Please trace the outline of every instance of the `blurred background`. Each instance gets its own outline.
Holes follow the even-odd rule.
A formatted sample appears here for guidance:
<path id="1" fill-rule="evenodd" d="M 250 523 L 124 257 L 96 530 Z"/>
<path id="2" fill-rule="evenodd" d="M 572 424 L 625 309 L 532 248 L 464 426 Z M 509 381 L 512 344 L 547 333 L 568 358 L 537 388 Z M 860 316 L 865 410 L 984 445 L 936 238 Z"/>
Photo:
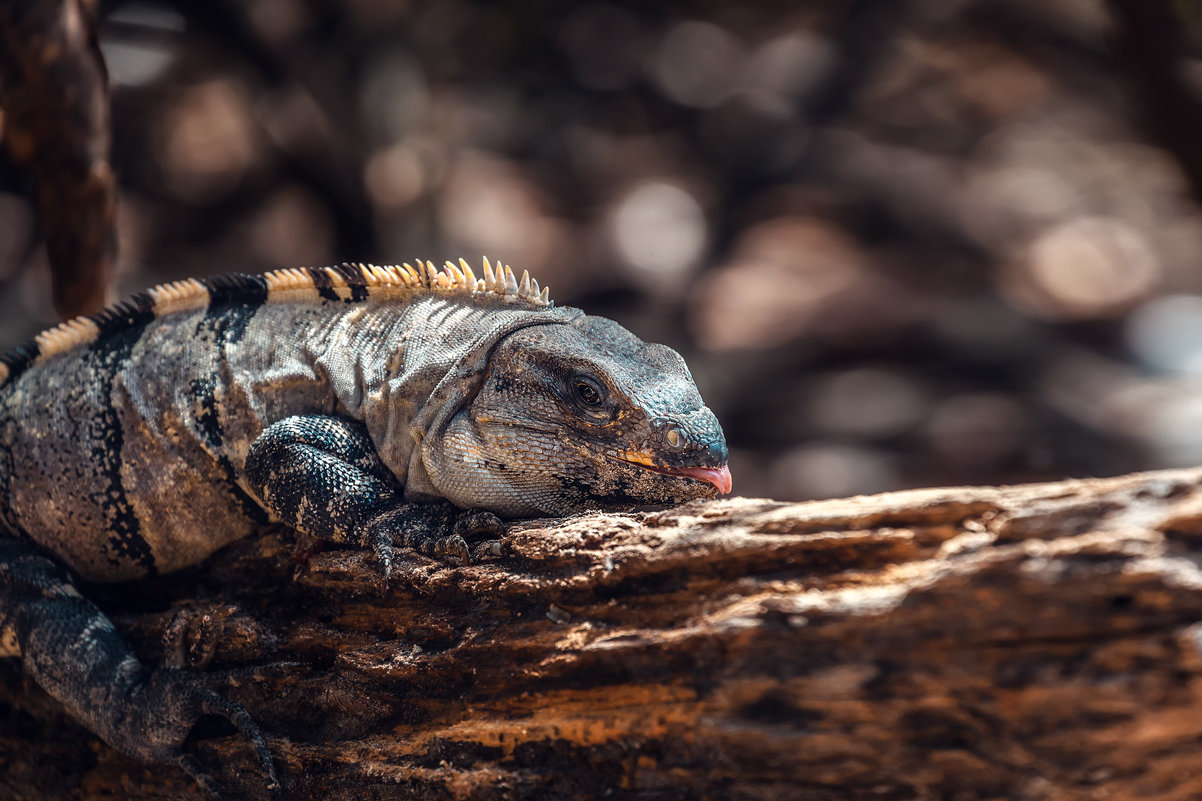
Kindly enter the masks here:
<path id="1" fill-rule="evenodd" d="M 681 350 L 728 434 L 736 493 L 798 500 L 927 485 L 1013 482 L 1202 463 L 1202 3 L 1152 0 L 794 0 L 790 2 L 558 3 L 378 0 L 102 1 L 99 34 L 113 89 L 114 163 L 120 184 L 118 294 L 185 276 L 301 265 L 489 256 L 531 271 L 559 302 L 615 318 L 641 336 Z M 0 347 L 12 346 L 55 321 L 28 177 L 0 158 Z"/>

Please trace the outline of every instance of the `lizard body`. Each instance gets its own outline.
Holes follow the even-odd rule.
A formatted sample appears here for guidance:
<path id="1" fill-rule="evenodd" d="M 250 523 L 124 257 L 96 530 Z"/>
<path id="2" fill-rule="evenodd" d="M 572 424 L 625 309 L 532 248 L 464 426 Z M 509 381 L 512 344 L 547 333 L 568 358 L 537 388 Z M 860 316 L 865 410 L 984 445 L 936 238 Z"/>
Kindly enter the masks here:
<path id="1" fill-rule="evenodd" d="M 718 422 L 702 402 L 681 357 L 666 347 L 646 344 L 614 322 L 553 304 L 537 283 L 485 262 L 482 279 L 464 262 L 437 270 L 429 263 L 400 267 L 348 265 L 186 281 L 156 287 L 102 313 L 62 324 L 0 360 L 0 649 L 21 654 L 28 672 L 75 716 L 115 747 L 150 761 L 175 761 L 214 793 L 214 784 L 179 747 L 201 713 L 225 714 L 251 742 L 272 784 L 274 776 L 264 742 L 244 710 L 168 670 L 144 670 L 100 611 L 76 592 L 69 572 L 91 581 L 132 580 L 189 566 L 269 520 L 282 521 L 323 539 L 371 548 L 388 575 L 395 547 L 410 546 L 429 554 L 467 558 L 467 537 L 503 532 L 500 518 L 561 514 L 599 506 L 676 502 L 730 491 L 725 442 Z"/>

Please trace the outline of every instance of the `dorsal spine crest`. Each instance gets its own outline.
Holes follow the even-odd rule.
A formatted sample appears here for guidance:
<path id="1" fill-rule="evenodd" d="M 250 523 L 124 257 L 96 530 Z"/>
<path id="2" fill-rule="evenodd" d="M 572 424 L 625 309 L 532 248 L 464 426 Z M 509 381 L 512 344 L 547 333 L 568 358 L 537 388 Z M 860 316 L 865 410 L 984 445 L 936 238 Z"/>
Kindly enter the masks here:
<path id="1" fill-rule="evenodd" d="M 534 309 L 553 306 L 548 287 L 542 287 L 524 271 L 519 282 L 510 266 L 483 258 L 483 277 L 478 277 L 465 260 L 447 261 L 441 270 L 430 260 L 415 260 L 416 266 L 407 262 L 397 266 L 350 263 L 320 268 L 284 268 L 257 275 L 229 274 L 200 279 L 188 279 L 161 284 L 92 315 L 73 318 L 38 334 L 34 339 L 0 356 L 0 387 L 19 376 L 27 367 L 73 349 L 90 345 L 108 333 L 153 318 L 204 308 L 214 303 L 229 302 L 241 299 L 268 303 L 294 299 L 298 293 L 311 293 L 316 297 L 361 302 L 376 293 L 401 290 L 409 294 L 434 293 L 463 294 L 499 298 Z"/>

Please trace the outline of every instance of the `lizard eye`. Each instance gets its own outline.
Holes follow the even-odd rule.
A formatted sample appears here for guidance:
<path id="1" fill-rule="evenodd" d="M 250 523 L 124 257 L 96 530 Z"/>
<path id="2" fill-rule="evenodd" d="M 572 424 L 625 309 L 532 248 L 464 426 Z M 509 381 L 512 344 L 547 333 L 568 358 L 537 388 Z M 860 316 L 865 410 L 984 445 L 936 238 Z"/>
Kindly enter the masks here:
<path id="1" fill-rule="evenodd" d="M 583 406 L 590 409 L 598 409 L 602 407 L 605 401 L 606 394 L 603 386 L 594 379 L 586 375 L 577 375 L 572 378 L 571 385 L 574 399 Z"/>

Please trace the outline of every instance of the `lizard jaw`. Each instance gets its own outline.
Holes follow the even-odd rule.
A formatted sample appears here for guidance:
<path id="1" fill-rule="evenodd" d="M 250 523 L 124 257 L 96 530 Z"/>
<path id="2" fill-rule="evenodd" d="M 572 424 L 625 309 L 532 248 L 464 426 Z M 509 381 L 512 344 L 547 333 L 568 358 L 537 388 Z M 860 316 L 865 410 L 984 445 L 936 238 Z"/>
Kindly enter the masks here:
<path id="1" fill-rule="evenodd" d="M 722 494 L 730 494 L 732 487 L 732 477 L 728 465 L 723 465 L 719 467 L 704 467 L 700 466 L 684 467 L 670 467 L 653 464 L 647 455 L 627 452 L 626 457 L 617 457 L 622 461 L 639 466 L 652 471 L 670 475 L 683 476 L 711 484 Z"/>

